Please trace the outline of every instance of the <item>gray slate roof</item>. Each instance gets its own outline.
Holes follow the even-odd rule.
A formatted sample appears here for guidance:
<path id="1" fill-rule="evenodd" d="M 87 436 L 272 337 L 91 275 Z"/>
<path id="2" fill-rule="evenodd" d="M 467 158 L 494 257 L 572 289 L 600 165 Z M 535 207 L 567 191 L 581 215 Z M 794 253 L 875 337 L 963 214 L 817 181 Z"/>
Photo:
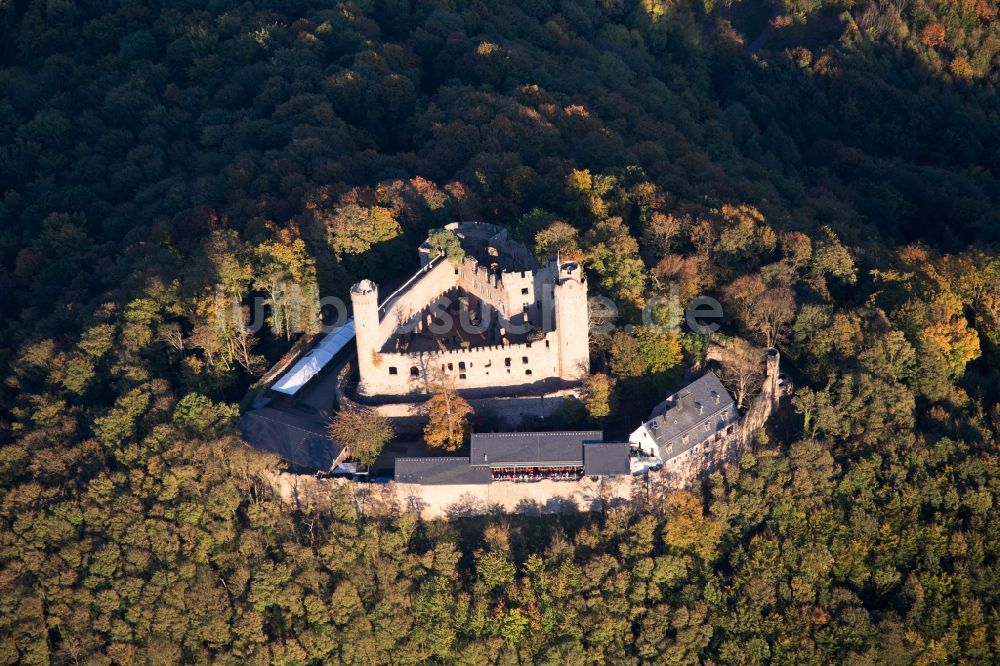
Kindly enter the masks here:
<path id="1" fill-rule="evenodd" d="M 329 471 L 343 447 L 332 440 L 325 434 L 322 420 L 318 417 L 312 418 L 287 413 L 268 407 L 244 413 L 239 422 L 239 426 L 245 439 L 256 448 L 277 454 L 293 465 L 311 471 Z"/>
<path id="2" fill-rule="evenodd" d="M 586 443 L 583 448 L 585 474 L 589 476 L 603 476 L 626 475 L 630 474 L 630 464 L 629 459 L 630 445 L 627 441 L 623 443 Z"/>
<path id="3" fill-rule="evenodd" d="M 735 407 L 733 399 L 713 372 L 709 372 L 666 399 L 653 410 L 652 418 L 645 423 L 645 427 L 661 450 L 667 443 L 708 419 L 728 409 L 731 421 L 735 416 Z"/>
<path id="4" fill-rule="evenodd" d="M 522 466 L 556 466 L 583 465 L 583 442 L 601 442 L 603 438 L 603 431 L 472 433 L 470 451 L 471 465 L 476 466 L 487 466 L 492 468 Z"/>
<path id="5" fill-rule="evenodd" d="M 423 457 L 419 458 L 395 458 L 395 481 L 399 483 L 411 483 L 427 485 L 447 485 L 488 484 L 491 480 L 491 473 L 488 467 L 471 467 L 469 457 Z"/>

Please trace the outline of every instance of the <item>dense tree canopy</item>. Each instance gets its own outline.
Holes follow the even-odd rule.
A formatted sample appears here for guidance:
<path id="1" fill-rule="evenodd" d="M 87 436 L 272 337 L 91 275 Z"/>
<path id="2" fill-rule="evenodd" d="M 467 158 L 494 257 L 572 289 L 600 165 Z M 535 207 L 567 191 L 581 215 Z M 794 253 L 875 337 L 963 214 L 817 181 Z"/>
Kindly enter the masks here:
<path id="1" fill-rule="evenodd" d="M 788 0 L 778 3 L 683 0 L 236 2 L 188 3 L 26 0 L 0 3 L 0 432 L 0 663 L 727 663 L 986 663 L 1000 652 L 998 491 L 1000 487 L 1000 180 L 1000 28 L 996 0 L 960 3 Z M 469 218 L 505 225 L 538 253 L 584 262 L 592 295 L 613 299 L 618 309 L 594 317 L 619 328 L 592 334 L 593 370 L 582 415 L 623 437 L 707 350 L 703 337 L 662 326 L 680 320 L 677 304 L 707 293 L 725 304 L 724 333 L 745 338 L 746 359 L 722 370 L 732 389 L 747 395 L 758 373 L 756 346 L 778 345 L 797 389 L 789 407 L 739 460 L 688 493 L 660 494 L 597 514 L 423 521 L 407 506 L 390 518 L 367 514 L 344 488 L 309 508 L 292 506 L 272 485 L 278 461 L 248 448 L 235 434 L 238 404 L 269 363 L 320 329 L 319 295 L 340 295 L 360 276 L 395 284 L 418 265 L 414 245 L 449 222 Z M 464 412 L 441 441 L 459 443 Z"/>

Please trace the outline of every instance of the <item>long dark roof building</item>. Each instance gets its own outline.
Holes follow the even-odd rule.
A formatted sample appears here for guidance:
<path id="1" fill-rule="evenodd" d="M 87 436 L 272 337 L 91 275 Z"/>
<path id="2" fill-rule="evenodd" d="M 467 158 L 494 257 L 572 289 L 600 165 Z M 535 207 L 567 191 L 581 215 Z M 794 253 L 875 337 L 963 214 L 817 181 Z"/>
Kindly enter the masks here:
<path id="1" fill-rule="evenodd" d="M 395 462 L 395 480 L 400 483 L 439 485 L 487 484 L 492 481 L 510 479 L 510 475 L 536 480 L 542 478 L 576 478 L 580 475 L 603 476 L 627 475 L 630 471 L 630 445 L 626 443 L 603 443 L 603 433 L 599 431 L 551 432 L 476 433 L 471 436 L 470 457 L 439 457 L 397 458 Z"/>
<path id="2" fill-rule="evenodd" d="M 491 473 L 488 467 L 471 467 L 469 457 L 422 457 L 418 458 L 395 458 L 395 481 L 399 483 L 409 483 L 427 485 L 449 485 L 488 484 L 491 480 Z"/>
<path id="3" fill-rule="evenodd" d="M 470 451 L 471 465 L 493 468 L 549 466 L 583 466 L 584 462 L 583 448 L 585 443 L 603 441 L 602 431 L 576 431 L 574 432 L 520 432 L 498 433 L 474 433 L 471 437 Z"/>

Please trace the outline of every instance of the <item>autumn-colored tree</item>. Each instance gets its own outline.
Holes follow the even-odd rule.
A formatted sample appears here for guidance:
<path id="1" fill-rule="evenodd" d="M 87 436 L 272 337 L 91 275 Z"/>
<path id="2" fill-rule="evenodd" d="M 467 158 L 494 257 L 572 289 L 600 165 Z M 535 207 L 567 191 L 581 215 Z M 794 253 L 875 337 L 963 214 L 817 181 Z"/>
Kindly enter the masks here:
<path id="1" fill-rule="evenodd" d="M 449 451 L 455 451 L 462 447 L 468 428 L 473 409 L 469 403 L 457 393 L 453 384 L 447 381 L 438 381 L 430 397 L 424 404 L 422 410 L 428 421 L 423 432 L 425 441 L 429 446 Z"/>
<path id="2" fill-rule="evenodd" d="M 757 305 L 767 290 L 767 286 L 758 275 L 748 275 L 739 277 L 723 289 L 723 300 L 730 310 L 745 324 L 749 322 Z"/>
<path id="3" fill-rule="evenodd" d="M 754 308 L 748 315 L 747 325 L 760 335 L 765 346 L 774 347 L 783 335 L 787 326 L 795 317 L 795 303 L 793 291 L 786 287 L 773 287 L 767 289 L 758 300 Z"/>
<path id="4" fill-rule="evenodd" d="M 962 303 L 971 309 L 975 316 L 976 329 L 994 344 L 1000 345 L 1000 258 L 978 250 L 962 254 L 942 257 L 942 270 L 952 288 L 959 296 Z"/>
<path id="5" fill-rule="evenodd" d="M 765 371 L 763 355 L 760 351 L 744 341 L 736 339 L 726 350 L 721 361 L 721 379 L 733 393 L 738 408 L 742 408 L 747 398 L 760 387 Z"/>
<path id="6" fill-rule="evenodd" d="M 581 193 L 589 193 L 592 188 L 593 182 L 591 174 L 589 169 L 573 169 L 567 176 L 567 186 L 571 191 Z"/>
<path id="7" fill-rule="evenodd" d="M 535 236 L 535 255 L 539 260 L 544 261 L 554 257 L 558 254 L 562 261 L 581 262 L 584 257 L 578 230 L 565 222 L 561 221 L 556 221 L 539 231 Z"/>
<path id="8" fill-rule="evenodd" d="M 835 277 L 845 284 L 855 284 L 857 280 L 857 272 L 853 257 L 830 227 L 824 225 L 821 229 L 821 237 L 815 241 L 810 269 L 809 283 L 824 300 L 830 300 L 828 277 Z"/>
<path id="9" fill-rule="evenodd" d="M 709 258 L 718 238 L 718 234 L 712 222 L 706 219 L 700 219 L 691 226 L 689 234 L 690 240 L 700 256 L 706 259 Z"/>
<path id="10" fill-rule="evenodd" d="M 610 415 L 612 398 L 614 386 L 614 379 L 608 375 L 600 373 L 595 373 L 588 376 L 583 382 L 583 402 L 591 418 L 598 420 L 603 419 Z"/>
<path id="11" fill-rule="evenodd" d="M 794 295 L 789 287 L 778 285 L 768 285 L 757 275 L 739 277 L 723 290 L 724 301 L 739 318 L 747 329 L 758 334 L 766 347 L 773 347 L 784 332 L 787 325 L 795 318 L 795 304 Z"/>
<path id="12" fill-rule="evenodd" d="M 716 549 L 722 533 L 722 526 L 717 519 L 705 516 L 703 508 L 698 498 L 690 492 L 681 490 L 668 493 L 664 499 L 664 519 L 663 536 L 665 544 L 679 550 L 689 550 L 695 553 L 705 562 L 711 562 L 717 555 Z"/>
<path id="13" fill-rule="evenodd" d="M 377 244 L 394 239 L 402 233 L 402 228 L 390 209 L 380 206 L 366 206 L 355 203 L 338 206 L 326 219 L 329 235 L 330 248 L 338 255 L 351 254 L 363 254 Z"/>
<path id="14" fill-rule="evenodd" d="M 720 229 L 716 249 L 721 253 L 730 255 L 735 259 L 745 261 L 752 258 L 756 262 L 760 256 L 772 252 L 777 245 L 777 237 L 773 230 L 765 224 L 763 215 L 758 209 L 748 205 L 733 206 L 728 204 L 712 212 L 719 221 Z"/>
<path id="15" fill-rule="evenodd" d="M 616 331 L 612 336 L 609 350 L 610 356 L 609 364 L 612 372 L 616 377 L 638 377 L 643 374 L 645 366 L 639 354 L 639 346 L 635 337 L 623 331 Z"/>
<path id="16" fill-rule="evenodd" d="M 683 305 L 702 293 L 703 277 L 702 259 L 696 255 L 685 257 L 675 254 L 666 255 L 653 269 L 652 274 L 655 284 L 661 289 L 666 290 L 676 283 L 678 297 Z"/>
<path id="17" fill-rule="evenodd" d="M 683 228 L 690 221 L 670 214 L 654 211 L 650 215 L 642 237 L 643 241 L 654 249 L 658 256 L 669 255 L 678 241 Z"/>
<path id="18" fill-rule="evenodd" d="M 302 238 L 293 229 L 282 229 L 276 233 L 276 239 L 262 242 L 256 248 L 255 288 L 264 291 L 269 300 L 271 325 L 275 334 L 290 339 L 293 334 L 301 332 L 313 333 L 317 331 L 319 326 L 318 297 L 315 263 Z"/>
<path id="19" fill-rule="evenodd" d="M 966 365 L 980 355 L 980 346 L 979 337 L 976 331 L 968 326 L 967 320 L 961 315 L 953 315 L 945 319 L 936 321 L 923 328 L 921 332 L 924 339 L 936 347 L 947 361 L 950 373 L 953 377 L 960 377 L 964 372 Z"/>
<path id="20" fill-rule="evenodd" d="M 933 21 L 924 26 L 921 32 L 921 39 L 925 46 L 932 48 L 938 48 L 944 45 L 946 33 L 944 25 L 937 21 Z"/>
<path id="21" fill-rule="evenodd" d="M 975 72 L 969 60 L 964 56 L 959 55 L 954 58 L 949 65 L 948 69 L 956 79 L 963 81 L 969 81 L 974 77 Z"/>
<path id="22" fill-rule="evenodd" d="M 355 405 L 344 405 L 327 424 L 327 432 L 332 439 L 347 448 L 349 457 L 367 467 L 373 465 L 387 443 L 391 441 L 395 434 L 394 428 L 389 420 L 374 408 Z"/>
<path id="23" fill-rule="evenodd" d="M 636 327 L 634 333 L 637 343 L 638 357 L 643 366 L 643 372 L 650 374 L 656 374 L 665 372 L 678 365 L 682 359 L 682 355 L 679 332 L 675 330 L 669 330 L 659 326 L 650 325 Z"/>
<path id="24" fill-rule="evenodd" d="M 805 233 L 794 231 L 780 233 L 779 237 L 781 250 L 782 254 L 791 264 L 797 268 L 805 267 L 812 255 L 812 242 L 809 236 Z"/>
<path id="25" fill-rule="evenodd" d="M 334 3 L 196 3 L 0 2 L 0 313 L 0 664 L 209 663 L 865 663 L 986 664 L 996 661 L 1000 406 L 1000 277 L 997 258 L 997 1 L 854 3 L 844 21 L 829 21 L 818 0 L 783 0 L 768 50 L 728 26 L 729 0 L 684 7 L 664 0 L 539 3 L 356 2 Z M 497 518 L 476 491 L 443 508 L 378 487 L 279 475 L 276 455 L 252 449 L 232 433 L 236 399 L 253 383 L 250 356 L 281 357 L 296 332 L 293 306 L 308 295 L 343 295 L 362 274 L 395 286 L 413 274 L 413 243 L 454 219 L 496 222 L 527 243 L 556 219 L 578 228 L 588 253 L 595 224 L 616 217 L 629 235 L 602 231 L 590 291 L 619 301 L 621 326 L 639 322 L 637 303 L 680 283 L 685 296 L 749 275 L 795 290 L 798 314 L 786 351 L 806 437 L 782 409 L 755 444 L 682 500 L 660 501 L 657 479 L 605 479 L 571 495 L 602 509 L 557 519 Z M 662 397 L 642 356 L 661 341 L 631 332 L 617 342 L 639 365 L 618 378 L 608 430 L 631 431 Z M 260 293 L 276 331 L 252 347 L 238 315 Z M 722 203 L 745 199 L 759 206 L 760 216 Z M 432 510 L 476 520 L 419 520 Z M 726 309 L 754 337 L 750 314 Z M 772 250 L 764 226 L 787 230 Z M 515 510 L 535 514 L 540 506 L 525 500 Z M 634 483 L 633 502 L 613 501 Z M 894 250 L 911 237 L 924 245 Z"/>

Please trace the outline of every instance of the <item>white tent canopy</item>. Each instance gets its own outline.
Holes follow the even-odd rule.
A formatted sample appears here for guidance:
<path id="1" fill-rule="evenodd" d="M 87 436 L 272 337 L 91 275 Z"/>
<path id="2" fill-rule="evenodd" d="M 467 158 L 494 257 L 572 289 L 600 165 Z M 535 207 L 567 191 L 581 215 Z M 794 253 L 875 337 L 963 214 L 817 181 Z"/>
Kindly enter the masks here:
<path id="1" fill-rule="evenodd" d="M 352 317 L 345 325 L 327 334 L 316 347 L 306 354 L 287 372 L 270 387 L 274 390 L 289 395 L 294 395 L 326 366 L 340 350 L 344 348 L 355 336 L 355 323 Z M 391 301 L 407 289 L 425 273 L 430 271 L 445 255 L 441 252 L 421 268 L 403 285 L 382 302 L 379 309 L 379 316 L 383 317 Z M 376 287 L 370 280 L 365 280 L 370 289 Z"/>
<path id="2" fill-rule="evenodd" d="M 289 395 L 293 395 L 322 370 L 355 336 L 355 324 L 352 317 L 345 325 L 330 332 L 311 350 L 296 362 L 291 369 L 272 385 L 273 390 Z"/>

